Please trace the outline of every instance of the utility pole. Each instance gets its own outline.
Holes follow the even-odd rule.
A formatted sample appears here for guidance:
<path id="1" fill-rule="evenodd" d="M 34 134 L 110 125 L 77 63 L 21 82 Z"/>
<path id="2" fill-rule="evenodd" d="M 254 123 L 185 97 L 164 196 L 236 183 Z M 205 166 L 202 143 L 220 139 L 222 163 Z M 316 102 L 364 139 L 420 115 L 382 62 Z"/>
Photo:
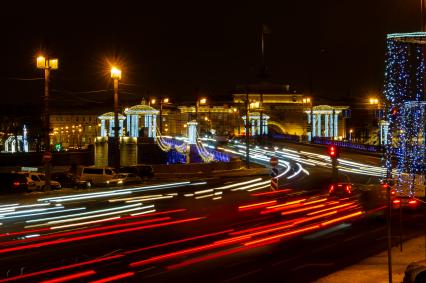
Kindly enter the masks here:
<path id="1" fill-rule="evenodd" d="M 45 80 L 44 89 L 44 97 L 43 95 L 44 107 L 43 123 L 44 131 L 44 139 L 45 151 L 43 156 L 43 160 L 45 167 L 45 176 L 46 174 L 45 189 L 50 191 L 51 177 L 51 171 L 50 173 L 51 165 L 51 161 L 52 157 L 50 145 L 50 126 L 49 103 L 49 93 L 50 71 L 51 69 L 54 70 L 58 69 L 58 59 L 48 59 L 43 56 L 39 56 L 37 59 L 37 68 L 44 69 L 44 82 Z"/>
<path id="2" fill-rule="evenodd" d="M 249 149 L 250 130 L 249 106 L 249 94 L 247 90 L 245 103 L 246 113 L 245 134 L 246 152 L 246 168 L 249 169 L 250 167 L 250 154 Z"/>
<path id="3" fill-rule="evenodd" d="M 114 151 L 114 163 L 113 163 L 116 171 L 118 174 L 120 167 L 120 151 L 119 144 L 120 146 L 119 133 L 119 125 L 118 112 L 119 108 L 118 103 L 118 87 L 119 81 L 121 78 L 121 70 L 118 69 L 114 67 L 111 70 L 111 78 L 113 79 L 114 85 L 114 142 L 113 144 L 114 148 L 113 153 Z"/>

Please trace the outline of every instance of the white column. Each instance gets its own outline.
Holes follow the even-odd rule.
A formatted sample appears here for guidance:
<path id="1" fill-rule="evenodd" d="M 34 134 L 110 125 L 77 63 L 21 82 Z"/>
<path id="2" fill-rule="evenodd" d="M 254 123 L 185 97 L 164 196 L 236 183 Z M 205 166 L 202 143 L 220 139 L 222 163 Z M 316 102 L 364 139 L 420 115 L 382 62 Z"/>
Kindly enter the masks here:
<path id="1" fill-rule="evenodd" d="M 126 131 L 128 136 L 132 136 L 131 133 L 131 116 L 132 115 L 128 114 L 126 116 Z"/>
<path id="2" fill-rule="evenodd" d="M 154 113 L 152 120 L 153 125 L 152 126 L 152 132 L 153 138 L 156 138 L 156 133 L 157 127 L 156 118 L 157 118 L 155 114 Z"/>
<path id="3" fill-rule="evenodd" d="M 133 117 L 132 124 L 132 137 L 139 137 L 139 124 L 138 126 L 139 121 L 139 117 L 140 116 L 136 115 L 131 116 Z"/>
<path id="4" fill-rule="evenodd" d="M 266 119 L 264 119 L 263 127 L 264 127 L 263 133 L 266 135 L 268 135 L 268 120 Z"/>
<path id="5" fill-rule="evenodd" d="M 329 113 L 325 114 L 325 137 L 329 137 L 329 114 L 327 114 Z"/>
<path id="6" fill-rule="evenodd" d="M 114 123 L 114 119 L 109 119 L 109 136 L 112 137 L 114 136 L 114 127 L 115 127 Z"/>
<path id="7" fill-rule="evenodd" d="M 197 122 L 194 121 L 186 123 L 188 124 L 188 143 L 191 144 L 196 144 L 196 138 L 197 126 Z"/>
<path id="8" fill-rule="evenodd" d="M 311 126 L 311 131 L 307 131 L 308 139 L 308 141 L 311 141 L 312 139 L 312 124 Z M 308 125 L 305 126 L 307 127 L 311 122 L 311 117 L 310 113 L 306 113 L 307 115 L 307 117 Z"/>
<path id="9" fill-rule="evenodd" d="M 252 132 L 252 136 L 255 136 L 256 134 L 256 132 L 255 129 L 256 131 L 255 126 L 255 121 L 253 118 L 251 122 Z"/>
<path id="10" fill-rule="evenodd" d="M 330 114 L 330 137 L 334 137 L 335 136 L 334 129 L 334 123 L 333 114 Z"/>
<path id="11" fill-rule="evenodd" d="M 312 121 L 313 119 L 312 124 L 312 137 L 315 137 L 316 135 L 316 122 L 317 124 L 316 114 L 313 114 L 312 117 Z"/>
<path id="12" fill-rule="evenodd" d="M 120 126 L 119 132 L 119 136 L 124 136 L 123 133 L 124 120 L 121 120 L 120 118 L 119 123 L 119 128 Z"/>
<path id="13" fill-rule="evenodd" d="M 322 131 L 321 118 L 322 114 L 319 113 L 318 116 L 318 136 L 321 137 L 322 137 Z"/>
<path id="14" fill-rule="evenodd" d="M 338 113 L 335 113 L 334 116 L 334 131 L 335 137 L 338 137 Z"/>
<path id="15" fill-rule="evenodd" d="M 100 136 L 105 137 L 106 135 L 105 120 L 106 119 L 101 119 L 101 131 Z"/>

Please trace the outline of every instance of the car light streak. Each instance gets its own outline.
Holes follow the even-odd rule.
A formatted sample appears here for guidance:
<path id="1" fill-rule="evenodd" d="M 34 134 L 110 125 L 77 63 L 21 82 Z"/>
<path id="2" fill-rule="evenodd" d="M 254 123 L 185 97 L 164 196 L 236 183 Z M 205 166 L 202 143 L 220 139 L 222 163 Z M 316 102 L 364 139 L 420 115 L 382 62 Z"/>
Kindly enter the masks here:
<path id="1" fill-rule="evenodd" d="M 93 260 L 84 261 L 79 263 L 59 267 L 30 273 L 7 278 L 3 279 L 0 279 L 0 283 L 14 281 L 24 279 L 55 272 L 74 268 L 103 262 L 111 260 L 118 259 L 124 257 L 124 255 L 122 254 L 118 254 L 116 255 L 110 256 L 97 259 Z"/>
<path id="2" fill-rule="evenodd" d="M 133 272 L 127 272 L 123 273 L 115 275 L 108 277 L 107 277 L 92 281 L 89 282 L 91 283 L 103 283 L 115 281 L 121 279 L 127 278 L 133 276 L 134 276 L 135 273 Z"/>
<path id="3" fill-rule="evenodd" d="M 324 207 L 326 205 L 322 204 L 320 205 L 318 205 L 305 207 L 298 209 L 287 211 L 281 212 L 281 214 L 282 216 L 292 214 L 306 211 L 311 210 L 318 208 Z"/>
<path id="4" fill-rule="evenodd" d="M 53 220 L 71 218 L 81 216 L 90 215 L 99 213 L 106 212 L 114 211 L 122 209 L 131 208 L 141 206 L 140 202 L 137 204 L 127 205 L 116 207 L 91 211 L 74 214 L 68 215 L 64 215 L 53 217 L 37 219 L 27 220 L 26 223 L 32 223 L 43 222 Z M 34 226 L 27 226 L 30 227 L 34 227 L 37 225 L 32 225 Z"/>
<path id="5" fill-rule="evenodd" d="M 256 203 L 240 206 L 238 207 L 239 211 L 247 210 L 256 209 L 271 205 L 271 204 L 275 204 L 278 202 L 275 200 L 271 200 L 273 201 L 268 201 L 264 202 Z"/>
<path id="6" fill-rule="evenodd" d="M 192 241 L 220 235 L 232 232 L 233 230 L 234 229 L 229 229 L 227 230 L 221 231 L 192 237 L 186 238 L 180 240 L 176 240 L 164 243 L 149 246 L 137 249 L 124 252 L 124 254 L 131 254 L 141 252 L 147 250 L 158 248 L 186 242 Z"/>
<path id="7" fill-rule="evenodd" d="M 251 188 L 258 186 L 263 186 L 268 184 L 268 185 L 270 184 L 270 180 L 268 180 L 254 184 L 248 185 L 242 187 L 231 189 L 231 191 L 245 190 Z"/>
<path id="8" fill-rule="evenodd" d="M 4 219 L 9 219 L 21 217 L 32 217 L 36 216 L 52 214 L 65 213 L 74 211 L 78 211 L 85 210 L 84 206 L 83 208 L 77 208 L 67 209 L 52 211 L 36 213 L 24 215 L 14 216 L 1 218 Z"/>
<path id="9" fill-rule="evenodd" d="M 73 280 L 79 279 L 93 275 L 97 274 L 96 273 L 94 270 L 88 270 L 84 271 L 68 275 L 52 279 L 41 281 L 41 283 L 58 283 L 65 282 Z"/>
<path id="10" fill-rule="evenodd" d="M 262 178 L 257 178 L 255 179 L 254 179 L 247 181 L 236 183 L 215 188 L 213 189 L 218 190 L 223 190 L 232 188 L 237 187 L 242 185 L 246 185 L 252 183 L 262 181 Z"/>
<path id="11" fill-rule="evenodd" d="M 119 230 L 109 231 L 102 233 L 93 234 L 71 238 L 49 241 L 32 244 L 13 247 L 8 248 L 0 249 L 0 254 L 19 251 L 28 249 L 37 248 L 54 245 L 61 244 L 78 241 L 85 240 L 102 237 L 138 231 L 146 229 L 155 228 L 184 223 L 196 221 L 205 218 L 203 217 L 199 217 L 195 218 L 189 218 L 167 222 L 159 223 L 150 225 L 128 228 Z M 135 223 L 126 223 L 131 224 L 135 225 Z M 108 227 L 99 227 L 102 228 L 110 228 Z"/>
<path id="12" fill-rule="evenodd" d="M 295 177 L 301 173 L 302 171 L 302 166 L 298 163 L 295 164 L 298 166 L 298 170 L 293 174 L 287 177 L 287 179 L 291 179 Z"/>
<path id="13" fill-rule="evenodd" d="M 351 202 L 350 203 L 346 203 L 341 205 L 334 206 L 329 208 L 327 208 L 320 210 L 308 213 L 307 215 L 313 215 L 324 212 L 328 211 L 333 210 L 344 207 L 349 206 L 355 203 Z"/>
<path id="14" fill-rule="evenodd" d="M 125 198 L 111 199 L 107 201 L 111 203 L 117 202 L 121 202 L 125 201 L 132 200 L 136 199 L 141 200 L 145 198 L 159 197 L 163 196 L 162 194 L 159 194 L 155 195 L 149 195 L 134 197 Z"/>
<path id="15" fill-rule="evenodd" d="M 152 213 L 156 211 L 155 209 L 151 210 L 135 213 L 131 214 L 131 216 L 136 216 L 146 214 Z"/>
<path id="16" fill-rule="evenodd" d="M 321 226 L 326 226 L 331 224 L 334 223 L 344 220 L 352 218 L 363 214 L 365 212 L 361 211 L 357 211 L 357 212 L 347 215 L 337 218 L 327 221 L 321 223 Z"/>
<path id="17" fill-rule="evenodd" d="M 84 222 L 75 223 L 73 224 L 69 224 L 57 226 L 53 226 L 52 225 L 51 230 L 74 227 L 87 225 L 90 224 L 94 224 L 106 222 L 108 221 L 120 219 L 120 216 L 115 216 L 117 217 L 113 217 L 96 220 Z"/>
<path id="18" fill-rule="evenodd" d="M 311 226 L 295 230 L 279 234 L 264 238 L 244 243 L 245 246 L 249 246 L 258 244 L 264 242 L 268 242 L 271 240 L 278 240 L 285 237 L 302 233 L 307 231 L 311 231 L 320 228 L 320 225 L 314 225 L 312 226 Z"/>
<path id="19" fill-rule="evenodd" d="M 82 234 L 94 232 L 106 231 L 114 229 L 124 228 L 134 226 L 147 224 L 164 221 L 172 219 L 169 217 L 164 217 L 160 218 L 156 218 L 147 220 L 140 221 L 121 224 L 116 224 L 112 225 L 93 228 L 88 228 L 79 230 L 60 232 L 52 234 L 43 235 L 36 239 L 30 239 L 15 241 L 4 242 L 0 243 L 0 246 L 3 246 L 19 244 L 37 241 L 42 240 L 57 238 Z M 52 227 L 47 230 L 52 231 Z M 125 219 L 123 217 L 121 220 Z M 109 221 L 114 221 L 114 219 Z"/>
<path id="20" fill-rule="evenodd" d="M 270 184 L 267 184 L 259 187 L 257 187 L 250 189 L 246 190 L 250 192 L 263 189 L 271 187 L 270 186 Z"/>
<path id="21" fill-rule="evenodd" d="M 195 197 L 195 199 L 200 199 L 204 198 L 213 197 L 216 195 L 214 194 L 206 194 L 208 195 L 203 195 Z"/>
<path id="22" fill-rule="evenodd" d="M 215 190 L 213 189 L 208 189 L 204 190 L 196 191 L 194 193 L 195 195 L 200 194 L 212 192 Z"/>
<path id="23" fill-rule="evenodd" d="M 282 190 L 278 190 L 266 192 L 251 194 L 251 196 L 258 196 L 271 195 L 283 193 L 286 193 L 292 190 L 290 189 L 280 189 Z"/>
<path id="24" fill-rule="evenodd" d="M 148 201 L 164 199 L 170 199 L 174 197 L 175 196 L 161 196 L 161 197 L 145 198 L 137 200 L 138 199 L 130 200 L 126 201 L 126 203 L 131 203 L 143 201 Z"/>
<path id="25" fill-rule="evenodd" d="M 195 253 L 199 252 L 213 249 L 231 244 L 242 241 L 248 237 L 244 236 L 242 237 L 237 237 L 233 239 L 230 239 L 230 241 L 225 241 L 215 242 L 211 244 L 203 245 L 191 248 L 181 250 L 174 252 L 168 253 L 142 260 L 130 263 L 129 266 L 132 268 L 138 267 L 149 264 L 181 256 Z"/>
<path id="26" fill-rule="evenodd" d="M 98 214 L 87 216 L 78 217 L 69 219 L 57 220 L 47 222 L 47 224 L 51 225 L 52 224 L 64 223 L 71 222 L 88 219 L 95 218 L 112 215 L 117 214 L 126 213 L 139 210 L 144 209 L 144 207 L 134 207 L 136 208 L 132 208 L 124 210 L 115 211 L 106 213 Z"/>

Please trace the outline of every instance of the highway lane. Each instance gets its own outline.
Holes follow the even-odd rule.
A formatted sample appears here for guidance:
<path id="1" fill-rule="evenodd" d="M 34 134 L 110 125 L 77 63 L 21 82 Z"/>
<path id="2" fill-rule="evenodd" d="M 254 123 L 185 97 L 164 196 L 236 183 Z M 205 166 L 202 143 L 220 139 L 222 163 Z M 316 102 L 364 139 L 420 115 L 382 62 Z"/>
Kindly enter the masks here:
<path id="1" fill-rule="evenodd" d="M 274 192 L 268 192 L 269 180 L 251 177 L 231 178 L 220 177 L 175 185 L 115 188 L 102 192 L 87 192 L 80 196 L 72 195 L 40 198 L 34 207 L 25 207 L 13 210 L 14 206 L 3 204 L 2 229 L 12 233 L 0 235 L 0 273 L 5 277 L 18 279 L 57 278 L 68 277 L 98 279 L 108 277 L 125 280 L 165 281 L 169 276 L 194 281 L 211 273 L 205 281 L 243 281 L 272 274 L 279 275 L 283 268 L 297 283 L 309 278 L 298 281 L 300 270 L 308 270 L 304 274 L 319 269 L 328 271 L 339 266 L 338 261 L 321 262 L 320 249 L 312 264 L 310 257 L 315 248 L 328 248 L 326 243 L 320 241 L 324 237 L 335 236 L 345 242 L 365 243 L 363 233 L 373 231 L 381 235 L 382 230 L 369 229 L 369 220 L 365 222 L 366 209 L 355 199 L 337 200 L 329 199 L 324 193 L 329 180 L 329 169 L 326 165 L 322 166 L 307 164 L 293 158 L 282 158 L 280 162 L 282 175 L 281 190 Z M 337 227 L 343 223 L 344 228 L 313 239 L 303 237 Z M 351 172 L 351 175 L 365 180 L 371 176 Z M 38 209 L 32 216 L 22 211 Z M 378 247 L 371 242 L 366 243 L 370 250 Z M 276 270 L 272 266 L 280 266 L 282 261 L 288 262 Z M 352 252 L 362 254 L 357 246 Z M 65 212 L 61 210 L 80 209 L 82 210 Z M 210 273 L 200 272 L 205 267 Z M 13 221 L 4 217 L 16 217 Z M 224 265 L 232 267 L 223 270 Z M 331 251 L 338 248 L 330 246 Z M 271 263 L 265 267 L 263 263 Z"/>

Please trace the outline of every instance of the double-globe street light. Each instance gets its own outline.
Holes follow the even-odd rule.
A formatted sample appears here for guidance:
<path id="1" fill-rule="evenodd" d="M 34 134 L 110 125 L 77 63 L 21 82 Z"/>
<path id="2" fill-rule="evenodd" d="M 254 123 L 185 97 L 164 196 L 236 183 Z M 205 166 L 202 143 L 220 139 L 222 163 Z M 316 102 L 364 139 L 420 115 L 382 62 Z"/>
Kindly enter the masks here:
<path id="1" fill-rule="evenodd" d="M 51 175 L 50 177 L 51 157 L 52 159 L 50 144 L 50 128 L 49 105 L 49 94 L 50 70 L 58 70 L 58 58 L 53 58 L 49 59 L 49 58 L 42 56 L 38 56 L 36 61 L 36 65 L 38 69 L 44 69 L 44 98 L 43 96 L 44 106 L 43 124 L 44 132 L 44 142 L 45 152 L 43 158 L 45 165 L 45 170 L 46 180 L 45 189 L 50 191 L 50 183 Z"/>
<path id="2" fill-rule="evenodd" d="M 163 110 L 163 105 L 165 104 L 169 104 L 170 102 L 169 98 L 160 98 L 159 102 L 160 106 L 159 118 L 160 120 L 159 127 L 159 131 L 162 136 L 163 130 L 163 126 L 162 128 L 163 120 L 163 116 L 162 118 Z M 151 99 L 150 102 L 151 104 L 155 104 L 156 103 L 156 99 Z"/>
<path id="3" fill-rule="evenodd" d="M 112 67 L 111 70 L 111 78 L 113 79 L 114 85 L 114 141 L 113 145 L 114 165 L 116 172 L 118 172 L 120 167 L 120 160 L 119 139 L 119 130 L 118 109 L 118 88 L 119 80 L 121 80 L 121 74 L 122 74 L 121 70 L 116 67 Z"/>

